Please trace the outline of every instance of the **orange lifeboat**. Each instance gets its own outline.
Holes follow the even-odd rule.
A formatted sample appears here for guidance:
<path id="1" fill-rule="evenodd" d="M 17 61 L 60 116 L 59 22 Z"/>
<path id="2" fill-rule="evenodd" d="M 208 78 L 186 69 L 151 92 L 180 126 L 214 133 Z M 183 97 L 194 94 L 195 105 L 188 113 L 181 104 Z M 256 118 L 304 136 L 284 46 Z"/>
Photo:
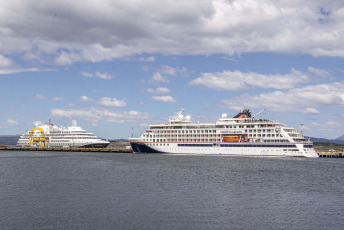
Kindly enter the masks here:
<path id="1" fill-rule="evenodd" d="M 237 135 L 228 135 L 223 137 L 223 142 L 248 142 L 248 139 L 243 139 L 239 137 L 241 136 Z"/>

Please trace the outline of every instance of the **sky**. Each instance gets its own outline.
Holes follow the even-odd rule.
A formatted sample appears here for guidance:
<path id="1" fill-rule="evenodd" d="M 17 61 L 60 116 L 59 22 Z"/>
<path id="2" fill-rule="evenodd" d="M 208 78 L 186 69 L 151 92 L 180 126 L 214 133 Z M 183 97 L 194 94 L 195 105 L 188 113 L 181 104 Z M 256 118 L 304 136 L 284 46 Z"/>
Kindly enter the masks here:
<path id="1" fill-rule="evenodd" d="M 132 134 L 137 138 L 152 124 L 167 122 L 170 117 L 183 108 L 194 122 L 215 122 L 224 113 L 231 117 L 243 109 L 250 109 L 253 115 L 261 112 L 258 117 L 276 120 L 303 131 L 306 136 L 334 139 L 344 134 L 344 1 L 324 0 L 163 0 L 46 0 L 0 0 L 0 135 L 14 135 L 23 133 L 38 121 L 46 122 L 50 119 L 56 126 L 69 126 L 74 119 L 84 129 L 106 139 L 130 138 Z"/>

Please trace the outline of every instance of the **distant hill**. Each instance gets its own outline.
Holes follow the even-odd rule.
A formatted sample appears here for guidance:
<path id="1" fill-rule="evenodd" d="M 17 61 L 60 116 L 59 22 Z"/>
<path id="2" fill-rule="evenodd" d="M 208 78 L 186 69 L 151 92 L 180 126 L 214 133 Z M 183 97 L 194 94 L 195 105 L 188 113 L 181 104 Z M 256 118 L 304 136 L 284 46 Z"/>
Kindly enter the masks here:
<path id="1" fill-rule="evenodd" d="M 16 145 L 20 137 L 20 135 L 0 135 L 0 145 Z M 305 137 L 307 141 L 310 138 L 311 141 L 314 142 L 318 142 L 327 143 L 325 142 L 340 144 L 344 144 L 344 135 L 340 137 L 337 137 L 339 138 L 333 140 L 331 139 L 319 138 L 311 137 Z M 116 139 L 112 140 L 108 140 L 111 142 L 128 142 L 128 140 L 126 139 Z"/>
<path id="2" fill-rule="evenodd" d="M 334 140 L 330 139 L 320 138 L 309 137 L 305 137 L 307 141 L 310 138 L 311 141 L 314 142 L 318 142 L 327 143 L 325 142 L 340 144 L 344 144 L 344 140 L 342 140 L 338 139 L 338 138 Z"/>
<path id="3" fill-rule="evenodd" d="M 108 139 L 108 141 L 113 142 L 128 142 L 128 139 Z M 103 139 L 105 139 L 104 137 Z"/>
<path id="4" fill-rule="evenodd" d="M 0 145 L 16 145 L 20 137 L 20 135 L 0 135 Z"/>
<path id="5" fill-rule="evenodd" d="M 344 135 L 341 136 L 335 139 L 336 140 L 344 141 Z"/>

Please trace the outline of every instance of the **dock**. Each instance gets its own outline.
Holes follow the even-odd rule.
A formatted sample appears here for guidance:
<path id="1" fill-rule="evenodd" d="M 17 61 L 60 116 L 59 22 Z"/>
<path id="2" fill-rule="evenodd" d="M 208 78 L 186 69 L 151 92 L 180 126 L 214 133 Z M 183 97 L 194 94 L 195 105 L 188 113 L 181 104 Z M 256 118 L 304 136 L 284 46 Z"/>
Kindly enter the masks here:
<path id="1" fill-rule="evenodd" d="M 73 152 L 100 152 L 119 153 L 132 153 L 132 149 L 130 148 L 73 148 L 53 147 L 26 147 L 12 146 L 8 146 L 2 145 L 1 147 L 0 145 L 0 150 L 4 150 L 23 151 L 54 151 Z"/>
<path id="2" fill-rule="evenodd" d="M 334 158 L 344 158 L 344 153 L 342 152 L 335 152 L 331 151 L 328 151 L 324 152 L 317 152 L 319 156 L 319 157 Z"/>
<path id="3" fill-rule="evenodd" d="M 118 153 L 133 153 L 131 148 L 74 148 L 52 147 L 24 147 L 14 146 L 0 145 L 0 150 L 4 150 L 23 151 L 52 151 L 73 152 L 99 152 Z M 327 151 L 317 151 L 319 157 L 328 158 L 344 158 L 344 151 L 341 151 L 329 150 Z"/>

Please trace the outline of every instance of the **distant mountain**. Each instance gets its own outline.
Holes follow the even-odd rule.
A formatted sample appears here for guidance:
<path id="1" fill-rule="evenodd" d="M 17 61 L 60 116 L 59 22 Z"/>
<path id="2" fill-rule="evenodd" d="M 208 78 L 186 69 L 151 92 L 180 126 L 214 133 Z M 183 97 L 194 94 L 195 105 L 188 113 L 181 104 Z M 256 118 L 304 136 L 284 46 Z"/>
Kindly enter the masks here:
<path id="1" fill-rule="evenodd" d="M 335 139 L 336 140 L 344 141 L 344 135 L 341 136 Z"/>
<path id="2" fill-rule="evenodd" d="M 309 137 L 305 137 L 307 141 L 310 138 L 311 141 L 314 142 L 327 142 L 339 144 L 344 144 L 344 139 L 342 139 L 342 140 L 338 138 L 334 140 L 330 139 L 321 138 Z"/>
<path id="3" fill-rule="evenodd" d="M 113 142 L 128 142 L 128 139 L 108 139 L 108 141 Z M 104 137 L 104 139 L 105 139 L 105 138 Z"/>
<path id="4" fill-rule="evenodd" d="M 0 145 L 16 145 L 20 137 L 20 135 L 0 135 Z"/>
<path id="5" fill-rule="evenodd" d="M 20 135 L 0 135 L 0 145 L 16 145 L 20 137 Z M 327 142 L 339 144 L 344 144 L 344 135 L 342 136 L 337 138 L 333 140 L 331 139 L 320 138 L 310 137 L 305 137 L 307 141 L 309 139 L 313 142 Z M 112 140 L 108 140 L 111 142 L 128 142 L 128 139 L 114 139 Z"/>

